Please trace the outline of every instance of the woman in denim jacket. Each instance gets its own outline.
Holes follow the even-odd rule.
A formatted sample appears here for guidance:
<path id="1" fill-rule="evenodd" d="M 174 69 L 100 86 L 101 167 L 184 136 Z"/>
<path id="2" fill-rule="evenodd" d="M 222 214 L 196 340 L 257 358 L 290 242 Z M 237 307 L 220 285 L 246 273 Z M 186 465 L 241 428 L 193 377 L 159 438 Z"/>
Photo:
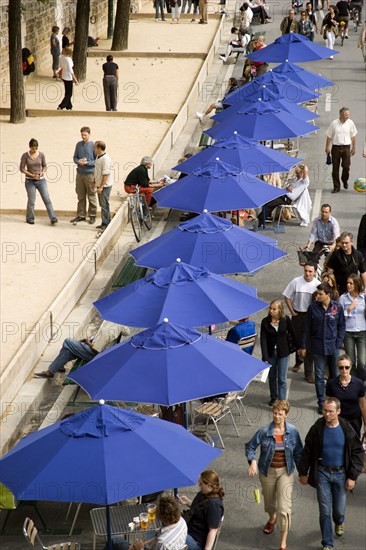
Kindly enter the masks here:
<path id="1" fill-rule="evenodd" d="M 270 516 L 263 530 L 264 534 L 272 534 L 276 523 L 278 524 L 281 534 L 281 550 L 286 550 L 286 541 L 291 522 L 291 501 L 294 478 L 294 468 L 299 468 L 303 445 L 298 430 L 291 424 L 286 421 L 291 406 L 287 400 L 278 400 L 273 405 L 273 422 L 259 429 L 245 446 L 245 451 L 249 464 L 249 476 L 254 477 L 258 472 L 263 494 L 265 511 Z M 260 456 L 257 467 L 256 450 L 259 445 L 261 446 Z"/>

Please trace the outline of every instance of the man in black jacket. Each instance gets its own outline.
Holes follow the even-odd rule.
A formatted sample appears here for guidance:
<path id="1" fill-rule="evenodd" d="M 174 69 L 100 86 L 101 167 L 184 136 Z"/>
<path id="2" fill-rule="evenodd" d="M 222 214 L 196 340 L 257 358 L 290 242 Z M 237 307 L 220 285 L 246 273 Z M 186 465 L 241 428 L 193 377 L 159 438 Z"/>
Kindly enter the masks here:
<path id="1" fill-rule="evenodd" d="M 355 486 L 356 481 L 362 470 L 363 462 L 363 449 L 358 437 L 346 419 L 339 418 L 340 408 L 340 401 L 334 397 L 327 397 L 324 403 L 323 410 L 324 418 L 318 420 L 310 429 L 305 439 L 305 444 L 300 464 L 300 482 L 304 485 L 309 484 L 316 489 L 319 508 L 319 516 L 322 539 L 323 550 L 333 550 L 334 546 L 332 526 L 332 517 L 335 523 L 335 534 L 340 537 L 344 534 L 344 524 L 346 504 L 346 491 L 352 491 Z"/>
<path id="2" fill-rule="evenodd" d="M 340 249 L 334 251 L 328 262 L 328 272 L 334 273 L 337 283 L 338 290 L 340 294 L 347 292 L 347 280 L 350 274 L 356 274 L 361 276 L 364 286 L 366 286 L 366 265 L 365 260 L 361 252 L 353 247 L 353 234 L 346 231 L 341 233 L 340 238 Z"/>

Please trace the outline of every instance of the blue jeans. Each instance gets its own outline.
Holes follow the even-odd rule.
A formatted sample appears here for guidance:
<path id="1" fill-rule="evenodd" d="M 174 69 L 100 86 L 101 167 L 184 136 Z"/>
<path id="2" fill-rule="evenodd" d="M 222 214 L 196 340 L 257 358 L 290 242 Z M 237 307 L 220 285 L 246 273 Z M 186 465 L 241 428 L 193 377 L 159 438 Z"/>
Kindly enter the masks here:
<path id="1" fill-rule="evenodd" d="M 163 20 L 165 19 L 164 10 L 164 0 L 155 0 L 155 18 L 158 19 L 159 17 L 159 9 L 160 7 L 161 19 Z"/>
<path id="2" fill-rule="evenodd" d="M 338 348 L 333 355 L 321 355 L 313 354 L 314 365 L 315 379 L 315 385 L 317 397 L 318 405 L 321 406 L 323 405 L 325 397 L 325 384 L 324 380 L 325 368 L 327 364 L 329 371 L 329 379 L 335 378 L 338 374 L 337 365 L 337 361 L 339 353 Z"/>
<path id="3" fill-rule="evenodd" d="M 110 221 L 110 211 L 109 198 L 111 193 L 112 187 L 104 187 L 101 193 L 98 193 L 98 201 L 101 208 L 102 226 L 105 227 L 109 225 Z"/>
<path id="4" fill-rule="evenodd" d="M 271 367 L 269 371 L 269 376 L 268 376 L 271 400 L 285 400 L 287 392 L 287 375 L 289 356 L 278 358 L 276 354 L 270 359 Z"/>
<path id="5" fill-rule="evenodd" d="M 61 349 L 57 357 L 53 360 L 48 369 L 50 371 L 54 373 L 65 366 L 69 361 L 76 359 L 82 359 L 85 361 L 89 361 L 95 357 L 96 353 L 92 351 L 88 344 L 84 342 L 74 339 L 68 338 L 64 340 L 64 341 Z"/>
<path id="6" fill-rule="evenodd" d="M 186 544 L 188 546 L 188 550 L 202 550 L 202 547 L 195 541 L 191 535 L 187 535 Z"/>
<path id="7" fill-rule="evenodd" d="M 322 540 L 321 542 L 323 546 L 334 547 L 333 536 L 332 518 L 335 524 L 342 524 L 345 518 L 346 500 L 346 475 L 344 469 L 337 472 L 327 472 L 322 467 L 318 467 L 317 496 L 319 508 L 319 517 Z"/>
<path id="8" fill-rule="evenodd" d="M 46 179 L 42 177 L 39 181 L 27 178 L 25 180 L 25 186 L 28 198 L 26 213 L 26 221 L 34 221 L 34 211 L 36 196 L 36 190 L 40 193 L 42 200 L 47 210 L 48 215 L 51 220 L 56 219 L 56 215 L 53 209 L 52 203 L 49 195 L 48 190 Z"/>
<path id="9" fill-rule="evenodd" d="M 366 331 L 352 332 L 346 331 L 344 341 L 344 345 L 346 354 L 350 357 L 352 364 L 352 374 L 353 374 L 362 380 L 366 380 Z"/>
<path id="10" fill-rule="evenodd" d="M 187 11 L 186 14 L 191 13 L 191 10 L 192 4 L 194 5 L 193 14 L 197 14 L 198 12 L 198 2 L 196 2 L 193 0 L 183 0 L 182 7 L 182 12 L 180 13 L 185 13 L 185 10 L 187 3 L 188 3 Z"/>

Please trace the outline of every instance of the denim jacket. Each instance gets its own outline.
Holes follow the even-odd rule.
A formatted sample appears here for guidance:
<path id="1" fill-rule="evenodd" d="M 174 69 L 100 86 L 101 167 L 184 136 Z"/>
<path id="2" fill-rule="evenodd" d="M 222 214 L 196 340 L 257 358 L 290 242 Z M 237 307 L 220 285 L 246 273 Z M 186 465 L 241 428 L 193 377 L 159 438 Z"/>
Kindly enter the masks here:
<path id="1" fill-rule="evenodd" d="M 258 464 L 259 471 L 265 476 L 267 476 L 270 465 L 272 462 L 275 451 L 274 422 L 271 423 L 259 429 L 245 446 L 245 450 L 246 456 L 249 462 L 256 460 L 256 449 L 260 444 L 261 448 Z M 294 471 L 295 467 L 299 470 L 300 462 L 303 446 L 299 433 L 296 427 L 285 421 L 285 432 L 284 436 L 285 454 L 286 465 L 288 474 L 290 474 Z"/>

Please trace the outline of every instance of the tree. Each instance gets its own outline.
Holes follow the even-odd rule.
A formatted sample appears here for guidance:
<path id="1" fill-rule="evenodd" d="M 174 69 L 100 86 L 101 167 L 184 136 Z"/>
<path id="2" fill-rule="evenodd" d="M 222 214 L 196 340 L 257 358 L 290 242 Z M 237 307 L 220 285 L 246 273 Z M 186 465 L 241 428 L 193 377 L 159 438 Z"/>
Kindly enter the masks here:
<path id="1" fill-rule="evenodd" d="M 113 37 L 111 51 L 126 50 L 128 47 L 129 22 L 130 10 L 130 6 L 131 0 L 117 0 L 117 4 Z"/>
<path id="2" fill-rule="evenodd" d="M 90 9 L 90 0 L 77 0 L 75 28 L 75 36 L 73 57 L 74 65 L 74 70 L 76 77 L 80 82 L 85 81 L 87 68 L 87 46 Z"/>
<path id="3" fill-rule="evenodd" d="M 24 123 L 26 119 L 25 106 L 25 99 L 24 80 L 22 68 L 21 24 L 22 10 L 22 4 L 21 0 L 9 0 L 9 8 L 8 13 L 9 19 L 8 23 L 9 45 L 9 67 L 10 89 L 10 123 Z"/>

